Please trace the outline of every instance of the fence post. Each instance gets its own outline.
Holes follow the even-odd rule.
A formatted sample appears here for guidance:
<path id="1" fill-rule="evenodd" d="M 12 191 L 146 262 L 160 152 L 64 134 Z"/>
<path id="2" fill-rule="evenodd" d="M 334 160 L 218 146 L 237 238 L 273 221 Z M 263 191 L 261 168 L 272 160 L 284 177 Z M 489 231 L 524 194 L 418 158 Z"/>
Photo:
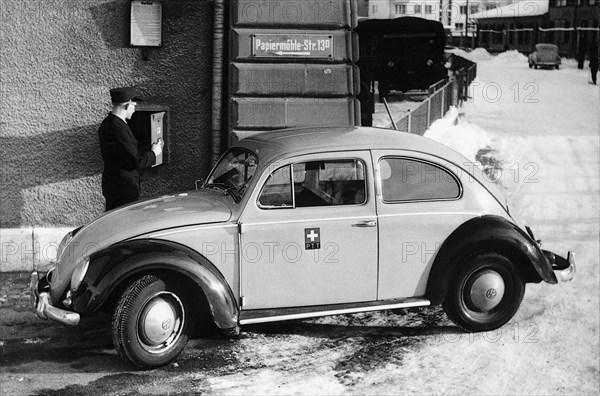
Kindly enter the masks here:
<path id="1" fill-rule="evenodd" d="M 442 118 L 445 114 L 445 108 L 446 96 L 447 92 L 446 89 L 448 85 L 449 84 L 447 84 L 443 86 L 442 91 L 441 110 L 441 112 Z"/>
<path id="2" fill-rule="evenodd" d="M 428 97 L 427 100 L 427 121 L 426 123 L 428 129 L 430 125 L 431 113 L 431 97 Z"/>

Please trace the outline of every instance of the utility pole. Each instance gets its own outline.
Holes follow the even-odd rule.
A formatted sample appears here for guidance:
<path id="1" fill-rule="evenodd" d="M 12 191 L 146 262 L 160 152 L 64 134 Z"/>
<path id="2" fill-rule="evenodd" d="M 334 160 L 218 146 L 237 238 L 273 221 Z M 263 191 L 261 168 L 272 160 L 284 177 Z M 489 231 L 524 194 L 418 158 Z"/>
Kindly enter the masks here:
<path id="1" fill-rule="evenodd" d="M 468 28 L 469 10 L 469 0 L 466 0 L 465 19 L 465 39 L 468 44 L 469 37 L 468 39 Z"/>

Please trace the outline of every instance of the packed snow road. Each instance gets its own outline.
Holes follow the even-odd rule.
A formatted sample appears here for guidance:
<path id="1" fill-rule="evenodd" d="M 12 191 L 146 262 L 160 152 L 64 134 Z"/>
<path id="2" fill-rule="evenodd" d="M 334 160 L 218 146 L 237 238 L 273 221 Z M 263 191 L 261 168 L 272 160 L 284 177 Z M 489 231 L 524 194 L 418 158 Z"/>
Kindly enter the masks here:
<path id="1" fill-rule="evenodd" d="M 0 304 L 0 394 L 172 394 L 193 392 L 219 394 L 598 394 L 599 376 L 599 182 L 599 91 L 588 83 L 589 71 L 579 71 L 567 60 L 561 70 L 529 70 L 524 56 L 511 52 L 495 57 L 476 51 L 470 54 L 478 63 L 478 77 L 473 86 L 470 100 L 459 110 L 458 123 L 440 119 L 427 135 L 453 146 L 468 157 L 482 162 L 491 178 L 499 179 L 518 210 L 547 248 L 561 254 L 571 249 L 577 253 L 578 272 L 573 282 L 556 285 L 529 284 L 521 308 L 513 320 L 497 331 L 473 334 L 464 333 L 452 324 L 438 307 L 400 316 L 388 312 L 370 313 L 245 327 L 240 339 L 200 338 L 191 341 L 174 365 L 150 371 L 137 371 L 120 361 L 112 349 L 109 330 L 98 326 L 98 321 L 83 323 L 84 331 L 41 322 L 29 310 L 25 293 L 26 277 L 0 278 L 2 288 L 10 291 L 10 299 Z"/>

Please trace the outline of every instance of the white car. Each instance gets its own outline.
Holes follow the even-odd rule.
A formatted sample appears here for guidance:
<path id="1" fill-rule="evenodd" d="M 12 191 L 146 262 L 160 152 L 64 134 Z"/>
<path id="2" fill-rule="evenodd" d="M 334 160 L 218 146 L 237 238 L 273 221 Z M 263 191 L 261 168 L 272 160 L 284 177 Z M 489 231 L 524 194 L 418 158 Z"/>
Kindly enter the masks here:
<path id="1" fill-rule="evenodd" d="M 362 127 L 292 129 L 260 134 L 240 141 L 224 154 L 200 189 L 146 200 L 108 212 L 90 224 L 69 233 L 60 244 L 58 263 L 47 275 L 32 273 L 32 302 L 39 316 L 71 325 L 102 310 L 113 312 L 112 327 L 115 348 L 122 357 L 141 367 L 157 367 L 174 360 L 183 349 L 194 327 L 212 322 L 225 332 L 238 333 L 240 325 L 369 311 L 441 305 L 456 324 L 470 331 L 487 331 L 504 325 L 518 310 L 528 282 L 571 280 L 575 271 L 572 252 L 565 258 L 541 249 L 532 232 L 518 218 L 496 186 L 487 183 L 479 168 L 451 149 L 427 138 L 402 132 Z"/>

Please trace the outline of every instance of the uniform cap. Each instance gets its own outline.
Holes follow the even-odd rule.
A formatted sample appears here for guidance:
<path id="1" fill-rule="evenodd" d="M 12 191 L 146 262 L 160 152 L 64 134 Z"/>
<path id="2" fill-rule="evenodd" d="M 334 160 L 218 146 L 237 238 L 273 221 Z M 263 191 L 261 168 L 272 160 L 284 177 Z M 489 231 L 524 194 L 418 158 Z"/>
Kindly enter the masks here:
<path id="1" fill-rule="evenodd" d="M 115 88 L 110 90 L 111 101 L 114 103 L 124 103 L 129 101 L 140 102 L 143 100 L 139 95 L 138 89 L 134 86 L 135 87 L 125 87 Z"/>

